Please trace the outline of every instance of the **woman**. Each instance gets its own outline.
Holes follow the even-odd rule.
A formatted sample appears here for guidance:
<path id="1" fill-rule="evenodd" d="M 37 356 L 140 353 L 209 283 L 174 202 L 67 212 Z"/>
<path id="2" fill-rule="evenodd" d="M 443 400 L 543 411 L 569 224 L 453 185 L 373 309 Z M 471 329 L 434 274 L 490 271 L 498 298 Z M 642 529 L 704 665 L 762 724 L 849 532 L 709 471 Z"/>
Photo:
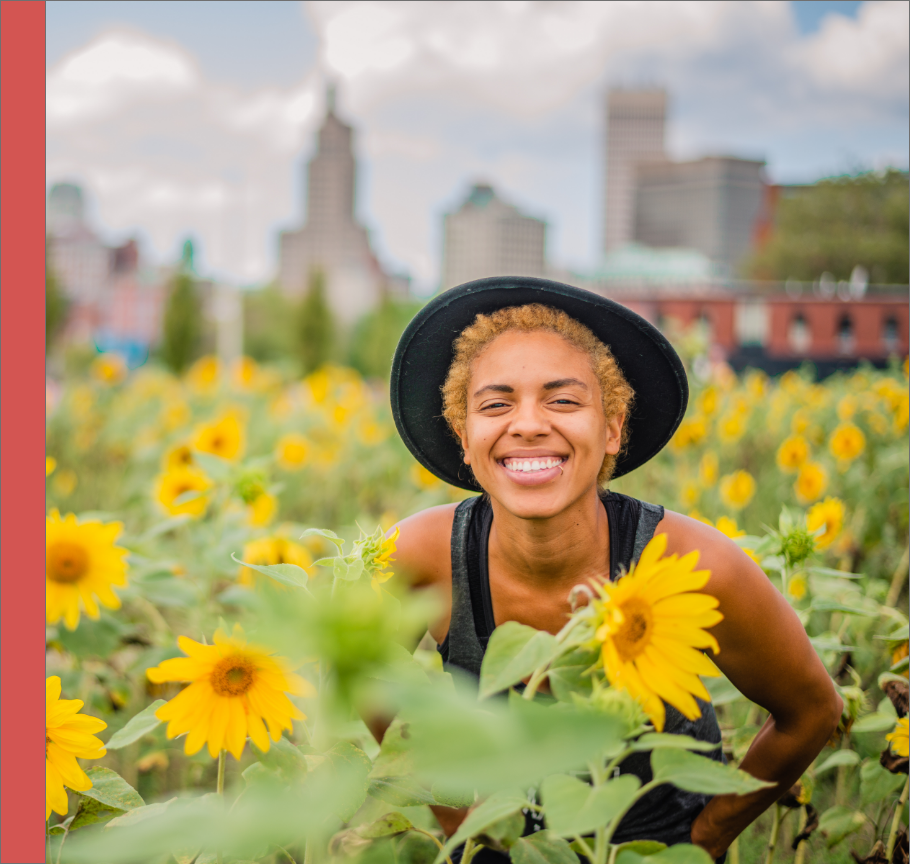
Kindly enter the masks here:
<path id="1" fill-rule="evenodd" d="M 770 713 L 740 767 L 775 786 L 747 796 L 700 796 L 661 786 L 634 807 L 621 824 L 614 842 L 641 839 L 696 843 L 718 858 L 733 839 L 795 782 L 828 740 L 841 715 L 841 700 L 794 613 L 759 567 L 730 540 L 705 524 L 651 504 L 603 491 L 608 480 L 632 470 L 654 456 L 669 440 L 684 415 L 688 394 L 684 369 L 668 341 L 646 321 L 620 305 L 580 289 L 541 279 L 496 277 L 467 284 L 441 294 L 420 312 L 402 336 L 392 370 L 392 406 L 399 432 L 415 456 L 430 471 L 453 485 L 484 492 L 483 496 L 417 513 L 401 522 L 396 566 L 418 588 L 435 588 L 445 600 L 445 613 L 429 627 L 446 663 L 477 674 L 491 629 L 511 620 L 556 634 L 567 620 L 570 589 L 591 579 L 614 579 L 631 566 L 654 534 L 667 535 L 667 554 L 700 551 L 699 565 L 713 574 L 703 591 L 716 597 L 724 619 L 709 630 L 720 650 L 711 657 L 736 688 Z M 701 701 L 702 718 L 691 722 L 667 704 L 665 730 L 719 743 L 721 737 L 711 705 Z M 437 807 L 437 816 L 448 835 L 456 829 L 465 812 Z M 627 646 L 631 653 L 648 641 L 645 615 Z M 649 765 L 645 758 L 621 766 L 648 779 Z"/>

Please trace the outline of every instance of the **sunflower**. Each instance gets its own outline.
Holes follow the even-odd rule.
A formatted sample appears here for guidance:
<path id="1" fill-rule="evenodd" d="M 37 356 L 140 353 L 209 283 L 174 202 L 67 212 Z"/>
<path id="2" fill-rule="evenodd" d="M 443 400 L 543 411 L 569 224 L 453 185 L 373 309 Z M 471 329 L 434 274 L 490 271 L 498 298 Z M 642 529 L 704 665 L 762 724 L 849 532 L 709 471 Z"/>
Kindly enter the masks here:
<path id="1" fill-rule="evenodd" d="M 265 491 L 263 491 L 250 502 L 247 506 L 247 521 L 251 526 L 260 527 L 267 525 L 272 519 L 277 511 L 278 507 L 278 500 L 275 495 Z"/>
<path id="2" fill-rule="evenodd" d="M 672 439 L 671 443 L 675 449 L 684 449 L 689 446 L 697 444 L 703 440 L 708 432 L 707 420 L 702 416 L 697 415 L 693 417 L 685 420 L 681 423 Z"/>
<path id="3" fill-rule="evenodd" d="M 910 718 L 905 717 L 898 720 L 894 730 L 885 737 L 888 742 L 891 750 L 896 755 L 902 757 L 906 757 L 910 756 L 910 738 L 908 738 L 908 722 Z"/>
<path id="4" fill-rule="evenodd" d="M 845 514 L 844 502 L 837 498 L 828 497 L 824 500 L 812 506 L 807 513 L 807 528 L 811 533 L 824 526 L 824 532 L 815 538 L 817 548 L 822 549 L 827 548 L 839 534 L 843 525 Z"/>
<path id="5" fill-rule="evenodd" d="M 389 580 L 395 574 L 389 569 L 391 562 L 395 560 L 391 557 L 396 551 L 396 542 L 400 534 L 400 528 L 396 527 L 393 533 L 389 537 L 382 539 L 377 552 L 368 563 L 372 566 L 371 581 L 371 586 L 378 594 L 380 591 L 380 585 Z"/>
<path id="6" fill-rule="evenodd" d="M 740 537 L 746 536 L 746 532 L 739 528 L 735 520 L 729 517 L 722 515 L 717 520 L 714 527 L 728 538 L 733 539 Z M 741 547 L 744 553 L 757 563 L 761 563 L 759 558 L 752 550 Z M 707 522 L 711 524 L 708 520 L 702 520 Z"/>
<path id="7" fill-rule="evenodd" d="M 193 444 L 194 448 L 199 451 L 209 453 L 227 460 L 233 460 L 241 457 L 244 449 L 244 431 L 236 414 L 229 412 L 213 422 L 201 425 L 197 428 Z"/>
<path id="8" fill-rule="evenodd" d="M 255 360 L 246 356 L 237 359 L 233 365 L 231 370 L 234 386 L 240 389 L 251 389 L 257 383 L 259 368 Z"/>
<path id="9" fill-rule="evenodd" d="M 103 742 L 92 734 L 107 728 L 107 724 L 98 718 L 78 714 L 84 703 L 80 700 L 60 700 L 61 690 L 61 679 L 57 676 L 46 677 L 46 821 L 52 810 L 60 815 L 67 815 L 68 803 L 64 785 L 76 791 L 86 791 L 92 787 L 92 782 L 76 761 L 76 757 L 96 759 L 103 757 L 106 753 Z"/>
<path id="10" fill-rule="evenodd" d="M 179 400 L 170 400 L 163 408 L 161 412 L 160 419 L 161 424 L 169 431 L 173 431 L 185 425 L 189 422 L 191 415 L 190 410 L 186 403 Z"/>
<path id="11" fill-rule="evenodd" d="M 127 550 L 114 544 L 123 527 L 121 522 L 103 523 L 99 521 L 79 522 L 74 514 L 69 514 L 63 519 L 55 508 L 46 518 L 46 615 L 48 624 L 56 624 L 62 616 L 67 629 L 74 630 L 79 623 L 80 604 L 90 618 L 99 618 L 98 602 L 110 609 L 120 608 L 120 600 L 112 589 L 111 585 L 126 586 L 127 563 L 123 560 Z"/>
<path id="12" fill-rule="evenodd" d="M 172 515 L 186 514 L 195 517 L 203 516 L 208 503 L 207 491 L 213 484 L 209 477 L 195 467 L 171 469 L 158 477 L 155 496 L 159 503 Z M 177 503 L 180 496 L 190 492 L 202 493 L 196 497 Z"/>
<path id="13" fill-rule="evenodd" d="M 410 476 L 412 481 L 419 489 L 429 490 L 441 485 L 442 481 L 422 465 L 416 463 L 411 467 Z"/>
<path id="14" fill-rule="evenodd" d="M 192 450 L 188 444 L 185 443 L 176 445 L 168 450 L 164 455 L 162 462 L 162 467 L 164 471 L 193 467 L 195 464 Z"/>
<path id="15" fill-rule="evenodd" d="M 793 487 L 797 498 L 801 504 L 809 504 L 819 499 L 827 487 L 827 474 L 824 468 L 817 463 L 808 462 L 801 467 Z"/>
<path id="16" fill-rule="evenodd" d="M 220 361 L 215 356 L 205 356 L 196 361 L 187 373 L 186 379 L 191 388 L 198 393 L 205 393 L 209 392 L 217 387 L 221 372 Z"/>
<path id="17" fill-rule="evenodd" d="M 719 463 L 717 455 L 713 452 L 709 452 L 704 454 L 699 464 L 699 479 L 703 488 L 711 488 L 717 483 L 719 470 Z"/>
<path id="18" fill-rule="evenodd" d="M 116 384 L 121 382 L 126 378 L 127 372 L 126 362 L 122 356 L 116 353 L 108 352 L 101 355 L 94 360 L 91 367 L 91 374 L 97 380 L 105 384 Z"/>
<path id="19" fill-rule="evenodd" d="M 799 573 L 791 578 L 787 584 L 787 592 L 791 598 L 798 601 L 804 598 L 807 592 L 808 586 L 805 574 Z"/>
<path id="20" fill-rule="evenodd" d="M 627 691 L 640 702 L 659 732 L 663 730 L 665 719 L 665 700 L 689 719 L 696 719 L 702 714 L 694 696 L 710 702 L 710 697 L 698 675 L 719 676 L 717 668 L 699 649 L 711 647 L 715 654 L 720 652 L 716 639 L 704 629 L 716 625 L 724 616 L 717 610 L 718 600 L 710 595 L 694 592 L 705 586 L 711 574 L 706 570 L 694 570 L 700 554 L 695 550 L 680 558 L 676 554 L 661 558 L 667 546 L 667 535 L 658 533 L 646 546 L 637 565 L 616 583 L 595 584 L 599 597 L 594 597 L 595 638 L 600 647 L 600 660 L 611 686 Z"/>
<path id="21" fill-rule="evenodd" d="M 845 462 L 851 462 L 861 455 L 865 448 L 865 436 L 861 429 L 851 423 L 843 423 L 836 428 L 829 441 L 829 450 L 835 458 Z"/>
<path id="22" fill-rule="evenodd" d="M 46 477 L 53 473 L 56 468 L 57 464 L 55 457 L 46 456 Z"/>
<path id="23" fill-rule="evenodd" d="M 752 500 L 756 490 L 756 484 L 752 475 L 745 471 L 741 470 L 722 477 L 720 484 L 720 495 L 722 500 L 727 507 L 734 510 L 742 509 Z"/>
<path id="24" fill-rule="evenodd" d="M 810 451 L 808 443 L 802 435 L 793 435 L 783 441 L 777 451 L 776 460 L 778 467 L 785 472 L 795 472 L 808 460 Z"/>
<path id="25" fill-rule="evenodd" d="M 728 413 L 719 421 L 718 428 L 718 433 L 721 441 L 728 443 L 733 443 L 739 440 L 745 432 L 745 423 L 742 415 L 737 413 Z"/>
<path id="26" fill-rule="evenodd" d="M 281 437 L 277 443 L 275 453 L 278 464 L 285 471 L 297 471 L 303 468 L 309 459 L 311 451 L 311 446 L 307 438 L 297 433 L 290 433 Z"/>
<path id="27" fill-rule="evenodd" d="M 288 693 L 304 696 L 315 695 L 314 688 L 301 677 L 291 672 L 286 658 L 273 656 L 266 648 L 247 643 L 241 626 L 235 625 L 230 638 L 220 629 L 215 632 L 213 645 L 200 644 L 184 636 L 178 637 L 178 645 L 187 657 L 169 659 L 146 671 L 152 683 L 189 682 L 189 686 L 155 712 L 157 718 L 168 723 L 167 735 L 169 739 L 188 732 L 184 750 L 191 756 L 207 744 L 210 756 L 217 757 L 223 748 L 240 760 L 247 736 L 263 752 L 270 750 L 270 740 L 279 741 L 282 729 L 292 730 L 292 719 L 306 719 L 288 697 Z"/>
<path id="28" fill-rule="evenodd" d="M 253 541 L 244 545 L 242 560 L 250 564 L 265 565 L 272 565 L 284 563 L 294 564 L 308 570 L 314 562 L 308 550 L 303 546 L 281 537 L 275 536 Z M 283 584 L 265 577 L 248 567 L 240 567 L 238 574 L 238 581 L 242 584 L 252 587 L 259 579 L 267 579 L 272 585 L 284 588 Z"/>

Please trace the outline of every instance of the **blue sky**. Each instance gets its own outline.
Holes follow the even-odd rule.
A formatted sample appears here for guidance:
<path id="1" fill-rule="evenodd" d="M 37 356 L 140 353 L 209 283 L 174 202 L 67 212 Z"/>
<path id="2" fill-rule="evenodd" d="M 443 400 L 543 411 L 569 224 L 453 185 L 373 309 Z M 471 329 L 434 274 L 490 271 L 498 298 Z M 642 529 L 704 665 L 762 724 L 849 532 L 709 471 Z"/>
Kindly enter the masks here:
<path id="1" fill-rule="evenodd" d="M 489 179 L 506 198 L 549 221 L 548 254 L 556 265 L 592 267 L 600 251 L 603 92 L 611 84 L 661 83 L 671 93 L 667 148 L 677 159 L 722 152 L 764 159 L 773 182 L 805 182 L 855 169 L 907 165 L 907 7 L 905 0 L 815 2 L 577 3 L 542 6 L 533 3 L 243 2 L 49 0 L 47 6 L 48 180 L 75 179 L 87 186 L 97 227 L 113 240 L 137 233 L 150 256 L 173 257 L 187 232 L 199 238 L 201 265 L 234 282 L 263 282 L 275 269 L 276 231 L 301 219 L 302 168 L 320 118 L 326 77 L 339 81 L 340 111 L 358 129 L 359 210 L 380 255 L 390 266 L 408 269 L 427 290 L 438 277 L 441 215 L 460 201 L 473 179 Z"/>

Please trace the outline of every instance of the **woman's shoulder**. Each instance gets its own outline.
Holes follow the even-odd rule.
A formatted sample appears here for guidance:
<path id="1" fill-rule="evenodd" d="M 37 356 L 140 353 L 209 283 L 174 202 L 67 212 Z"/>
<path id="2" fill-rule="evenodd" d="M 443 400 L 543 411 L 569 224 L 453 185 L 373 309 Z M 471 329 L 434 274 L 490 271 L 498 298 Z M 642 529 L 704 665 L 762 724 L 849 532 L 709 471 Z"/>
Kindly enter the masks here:
<path id="1" fill-rule="evenodd" d="M 436 506 L 418 512 L 400 521 L 396 527 L 401 530 L 396 543 L 396 566 L 415 588 L 451 583 L 451 536 L 457 503 Z"/>

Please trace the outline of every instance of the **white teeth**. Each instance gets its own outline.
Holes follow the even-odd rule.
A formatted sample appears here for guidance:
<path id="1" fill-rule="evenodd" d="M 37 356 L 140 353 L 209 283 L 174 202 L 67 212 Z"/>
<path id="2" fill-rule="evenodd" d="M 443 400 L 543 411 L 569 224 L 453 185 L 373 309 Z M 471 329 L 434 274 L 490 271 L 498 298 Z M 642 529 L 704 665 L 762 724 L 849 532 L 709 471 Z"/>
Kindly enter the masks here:
<path id="1" fill-rule="evenodd" d="M 558 458 L 549 457 L 544 459 L 534 460 L 526 459 L 522 460 L 516 459 L 509 459 L 504 461 L 505 467 L 509 470 L 519 472 L 531 472 L 548 469 L 561 464 L 563 460 Z"/>

